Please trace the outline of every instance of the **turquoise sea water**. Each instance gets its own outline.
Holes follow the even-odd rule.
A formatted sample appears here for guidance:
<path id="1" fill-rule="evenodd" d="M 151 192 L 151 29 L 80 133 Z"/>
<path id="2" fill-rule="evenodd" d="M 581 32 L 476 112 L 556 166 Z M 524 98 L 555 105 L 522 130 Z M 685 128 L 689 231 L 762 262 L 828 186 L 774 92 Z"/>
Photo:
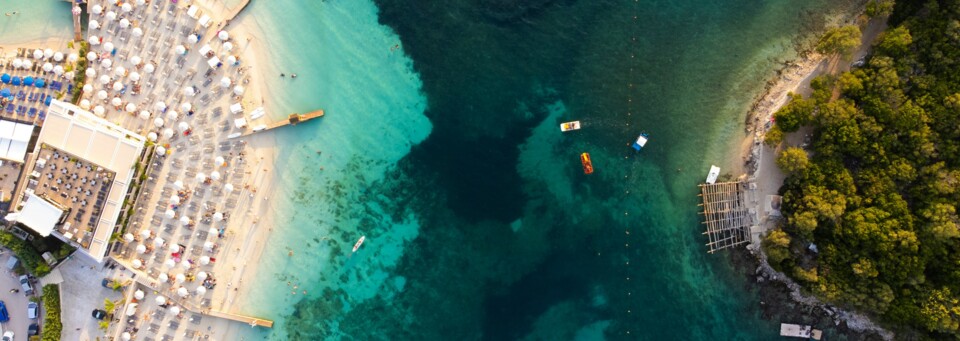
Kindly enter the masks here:
<path id="1" fill-rule="evenodd" d="M 775 336 L 778 322 L 760 320 L 758 300 L 741 274 L 734 273 L 723 255 L 707 255 L 697 213 L 696 187 L 711 163 L 729 167 L 730 142 L 742 137 L 744 112 L 778 64 L 794 56 L 793 43 L 801 31 L 822 25 L 828 13 L 850 4 L 827 1 L 575 1 L 465 0 L 431 1 L 297 1 L 254 2 L 239 23 L 257 25 L 272 57 L 267 74 L 299 73 L 299 79 L 268 78 L 268 109 L 275 115 L 324 107 L 327 118 L 277 135 L 283 153 L 276 165 L 283 190 L 273 202 L 278 223 L 260 263 L 260 275 L 247 294 L 241 310 L 277 320 L 273 332 L 251 330 L 251 337 L 304 340 L 333 339 L 501 340 L 520 339 L 723 339 L 764 340 Z M 642 130 L 652 134 L 650 146 L 639 154 L 626 147 Z M 590 152 L 597 172 L 589 176 L 582 175 L 578 154 Z M 561 135 L 558 123 L 581 119 L 584 130 Z M 368 238 L 359 252 L 351 255 L 350 248 L 361 234 Z"/>
<path id="2" fill-rule="evenodd" d="M 70 12 L 71 8 L 70 3 L 60 0 L 0 0 L 0 46 L 7 44 L 17 44 L 29 42 L 42 38 L 53 36 L 57 36 L 69 39 L 72 35 L 72 20 Z M 5 13 L 19 12 L 19 14 L 6 16 Z"/>

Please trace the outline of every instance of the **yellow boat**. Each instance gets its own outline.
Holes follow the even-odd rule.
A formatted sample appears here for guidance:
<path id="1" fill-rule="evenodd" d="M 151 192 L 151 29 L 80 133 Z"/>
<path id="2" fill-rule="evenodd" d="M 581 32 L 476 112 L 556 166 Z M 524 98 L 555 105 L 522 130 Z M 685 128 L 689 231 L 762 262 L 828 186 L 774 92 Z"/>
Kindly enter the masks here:
<path id="1" fill-rule="evenodd" d="M 593 170 L 592 162 L 588 153 L 582 153 L 580 157 L 584 172 L 584 174 L 589 174 L 593 173 L 594 169 Z"/>

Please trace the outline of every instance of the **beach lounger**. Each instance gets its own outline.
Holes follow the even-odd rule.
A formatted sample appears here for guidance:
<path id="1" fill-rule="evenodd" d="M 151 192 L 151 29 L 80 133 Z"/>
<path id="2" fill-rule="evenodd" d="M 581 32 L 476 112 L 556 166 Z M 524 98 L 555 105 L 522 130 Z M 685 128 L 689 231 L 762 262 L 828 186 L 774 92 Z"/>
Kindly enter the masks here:
<path id="1" fill-rule="evenodd" d="M 16 112 L 18 116 L 22 116 L 26 113 L 26 109 L 24 106 L 20 105 L 18 105 L 16 111 Z"/>
<path id="2" fill-rule="evenodd" d="M 28 111 L 28 116 L 29 118 L 33 118 L 35 117 L 37 113 L 37 109 L 35 108 L 30 108 Z"/>
<path id="3" fill-rule="evenodd" d="M 46 94 L 44 93 L 40 93 L 39 99 L 37 100 L 42 101 L 44 101 L 46 97 Z"/>
<path id="4" fill-rule="evenodd" d="M 40 120 L 44 120 L 46 116 L 45 110 L 41 110 L 38 112 L 38 116 Z"/>
<path id="5" fill-rule="evenodd" d="M 24 100 L 25 98 L 25 94 L 23 90 L 21 90 L 16 94 L 16 98 L 20 100 Z"/>
<path id="6" fill-rule="evenodd" d="M 11 103 L 9 104 L 8 104 L 6 108 L 6 112 L 11 113 L 11 114 L 14 113 L 15 107 L 15 105 Z"/>

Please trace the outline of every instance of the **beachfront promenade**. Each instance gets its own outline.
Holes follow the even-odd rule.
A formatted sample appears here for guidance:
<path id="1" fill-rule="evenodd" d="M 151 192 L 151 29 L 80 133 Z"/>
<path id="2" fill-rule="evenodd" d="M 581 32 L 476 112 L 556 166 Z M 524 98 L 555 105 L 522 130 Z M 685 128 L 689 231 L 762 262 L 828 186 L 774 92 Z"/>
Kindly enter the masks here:
<path id="1" fill-rule="evenodd" d="M 106 334 L 122 340 L 189 339 L 223 336 L 223 324 L 207 325 L 208 319 L 228 320 L 264 327 L 272 327 L 272 321 L 242 315 L 234 309 L 248 263 L 265 245 L 266 227 L 257 227 L 267 206 L 269 160 L 250 146 L 257 141 L 227 138 L 252 132 L 233 123 L 238 119 L 248 120 L 255 127 L 267 124 L 268 117 L 252 119 L 245 108 L 236 114 L 227 109 L 234 103 L 262 103 L 250 65 L 245 63 L 251 42 L 240 29 L 233 33 L 220 29 L 250 2 L 246 1 L 229 13 L 222 11 L 223 6 L 215 1 L 195 1 L 189 4 L 160 1 L 138 1 L 119 4 L 110 1 L 96 0 L 87 3 L 90 20 L 85 40 L 91 45 L 80 107 L 145 136 L 154 144 L 153 156 L 145 171 L 143 184 L 120 243 L 113 250 L 112 259 L 135 273 L 138 285 L 128 293 L 126 305 L 118 309 L 119 319 Z"/>

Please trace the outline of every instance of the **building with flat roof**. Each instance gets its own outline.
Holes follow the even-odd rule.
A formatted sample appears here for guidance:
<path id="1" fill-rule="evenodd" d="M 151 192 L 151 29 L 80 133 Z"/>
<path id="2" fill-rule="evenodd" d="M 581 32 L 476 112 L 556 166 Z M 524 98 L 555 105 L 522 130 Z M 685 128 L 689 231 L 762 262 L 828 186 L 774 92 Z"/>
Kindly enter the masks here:
<path id="1" fill-rule="evenodd" d="M 98 261 L 102 261 L 107 254 L 110 238 L 117 224 L 127 192 L 135 174 L 136 166 L 144 152 L 146 141 L 145 137 L 116 125 L 76 106 L 65 102 L 52 101 L 32 154 L 26 160 L 24 175 L 26 181 L 22 181 L 12 207 L 20 210 L 7 217 L 30 228 L 41 235 L 53 235 L 71 244 Z M 38 215 L 55 214 L 52 207 L 61 209 L 61 215 L 51 227 L 51 218 L 39 219 Z"/>
<path id="2" fill-rule="evenodd" d="M 24 163 L 27 151 L 29 142 L 33 134 L 34 126 L 30 124 L 19 123 L 7 120 L 0 120 L 0 160 L 13 161 L 11 162 Z"/>

